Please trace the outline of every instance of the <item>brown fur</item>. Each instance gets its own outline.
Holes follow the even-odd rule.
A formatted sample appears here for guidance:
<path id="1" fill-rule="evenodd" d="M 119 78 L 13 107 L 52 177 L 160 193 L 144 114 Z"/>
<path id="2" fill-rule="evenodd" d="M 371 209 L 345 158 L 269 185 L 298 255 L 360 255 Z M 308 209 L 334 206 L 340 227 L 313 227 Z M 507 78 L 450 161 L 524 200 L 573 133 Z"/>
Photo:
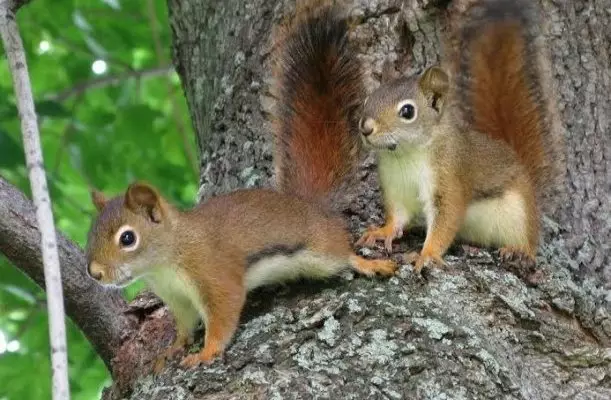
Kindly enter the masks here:
<path id="1" fill-rule="evenodd" d="M 363 98 L 364 90 L 361 64 L 352 45 L 348 40 L 349 22 L 342 16 L 343 10 L 336 6 L 325 5 L 320 0 L 299 6 L 297 16 L 280 28 L 275 36 L 274 83 L 272 90 L 277 100 L 274 115 L 274 123 L 276 180 L 280 190 L 331 207 L 350 189 L 357 162 L 360 144 L 355 112 Z"/>
<path id="2" fill-rule="evenodd" d="M 456 62 L 458 104 L 463 116 L 473 129 L 508 143 L 515 152 L 528 173 L 535 187 L 540 208 L 547 192 L 560 183 L 563 167 L 562 137 L 559 131 L 550 71 L 548 55 L 539 27 L 542 23 L 537 3 L 533 1 L 497 0 L 484 0 L 472 4 L 462 16 L 464 22 L 456 35 L 460 41 L 459 51 L 460 55 Z"/>
<path id="3" fill-rule="evenodd" d="M 160 196 L 156 189 L 143 183 L 137 183 L 130 186 L 126 194 L 107 201 L 91 229 L 87 250 L 90 274 L 103 283 L 125 283 L 119 270 L 130 266 L 129 279 L 148 274 L 157 266 L 175 269 L 194 287 L 205 310 L 206 328 L 205 346 L 200 353 L 189 355 L 181 364 L 190 367 L 202 362 L 209 362 L 222 353 L 236 329 L 246 296 L 245 275 L 249 267 L 249 256 L 265 250 L 271 245 L 286 248 L 293 248 L 303 246 L 305 250 L 337 263 L 338 267 L 329 270 L 328 275 L 338 272 L 343 266 L 351 266 L 354 270 L 367 275 L 394 273 L 396 266 L 393 262 L 384 260 L 369 261 L 354 255 L 342 219 L 328 214 L 317 205 L 294 196 L 263 189 L 238 191 L 217 197 L 189 211 L 179 211 Z M 177 325 L 177 340 L 158 361 L 155 368 L 159 371 L 165 358 L 174 355 L 185 343 L 200 315 L 183 303 L 189 300 L 179 293 L 164 299 L 174 314 Z M 117 230 L 126 225 L 130 226 L 139 238 L 140 246 L 132 252 L 123 252 L 116 242 Z"/>
<path id="4" fill-rule="evenodd" d="M 366 260 L 354 254 L 342 219 L 329 213 L 329 202 L 349 181 L 355 167 L 358 147 L 353 113 L 362 90 L 360 67 L 346 40 L 347 26 L 333 6 L 309 10 L 289 27 L 281 43 L 276 71 L 279 102 L 275 124 L 278 184 L 283 193 L 265 189 L 242 190 L 216 197 L 188 211 L 179 211 L 163 198 L 155 188 L 143 183 L 131 184 L 125 194 L 109 201 L 96 191 L 91 197 L 100 212 L 90 231 L 87 254 L 90 274 L 102 283 L 120 285 L 140 276 L 144 277 L 173 312 L 177 327 L 176 340 L 158 360 L 154 370 L 162 368 L 166 358 L 175 355 L 186 343 L 199 317 L 204 319 L 206 330 L 203 350 L 183 358 L 182 365 L 189 367 L 208 362 L 221 355 L 235 332 L 248 290 L 267 283 L 301 277 L 326 278 L 348 267 L 366 276 L 394 274 L 397 265 L 389 260 Z M 131 231 L 137 239 L 136 244 L 127 246 L 119 240 L 125 231 Z"/>
<path id="5" fill-rule="evenodd" d="M 532 2 L 500 0 L 483 0 L 469 8 L 453 40 L 459 39 L 457 60 L 446 61 L 451 73 L 437 67 L 430 68 L 419 78 L 403 78 L 384 85 L 370 95 L 364 106 L 362 124 L 367 141 L 378 150 L 387 217 L 385 225 L 380 228 L 371 227 L 357 243 L 369 245 L 382 238 L 389 248 L 393 238 L 399 238 L 417 210 L 408 210 L 411 200 L 400 193 L 403 185 L 417 185 L 415 194 L 428 214 L 427 235 L 422 251 L 416 260 L 416 271 L 429 262 L 443 263 L 442 256 L 458 234 L 479 244 L 503 247 L 508 252 L 524 254 L 523 259 L 534 260 L 538 244 L 541 194 L 555 177 L 554 158 L 558 151 L 557 129 L 551 128 L 554 108 L 544 95 L 553 92 L 540 86 L 549 83 L 549 70 L 540 65 L 547 63 L 546 53 L 539 51 L 543 43 L 536 32 L 536 11 Z M 400 117 L 398 111 L 409 100 L 418 109 L 417 117 L 412 121 Z M 404 173 L 392 168 L 408 168 Z M 405 173 L 417 177 L 406 180 Z"/>

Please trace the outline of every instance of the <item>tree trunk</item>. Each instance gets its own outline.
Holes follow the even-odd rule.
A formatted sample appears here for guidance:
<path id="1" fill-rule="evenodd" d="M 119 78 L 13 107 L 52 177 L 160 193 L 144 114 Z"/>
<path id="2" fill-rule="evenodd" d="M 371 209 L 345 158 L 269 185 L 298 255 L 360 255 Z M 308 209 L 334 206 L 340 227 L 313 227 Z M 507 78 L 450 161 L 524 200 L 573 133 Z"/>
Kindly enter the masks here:
<path id="1" fill-rule="evenodd" d="M 611 284 L 609 253 L 611 213 L 609 167 L 611 148 L 609 126 L 611 81 L 609 73 L 611 32 L 607 27 L 611 0 L 573 1 L 544 1 L 544 13 L 549 23 L 549 41 L 561 115 L 566 128 L 568 175 L 566 187 L 570 199 L 552 216 L 562 229 L 551 232 L 541 251 L 540 266 L 546 278 L 538 287 L 530 287 L 499 266 L 496 257 L 483 250 L 452 249 L 447 257 L 449 268 L 432 272 L 427 279 L 417 279 L 406 265 L 391 281 L 374 281 L 346 276 L 324 283 L 292 284 L 287 289 L 269 288 L 253 293 L 238 332 L 223 361 L 191 371 L 182 371 L 172 362 L 156 379 L 145 375 L 133 385 L 132 399 L 261 398 L 364 398 L 601 399 L 611 397 L 611 294 L 600 287 Z M 273 101 L 268 94 L 270 34 L 272 27 L 293 10 L 294 2 L 261 0 L 242 1 L 168 0 L 175 62 L 180 73 L 201 149 L 201 198 L 239 188 L 271 184 L 271 142 L 265 112 Z M 439 44 L 444 28 L 446 1 L 351 0 L 360 22 L 353 36 L 360 46 L 372 89 L 381 77 L 386 60 L 391 60 L 394 67 L 408 75 L 439 61 Z M 351 225 L 355 232 L 381 217 L 375 169 L 369 160 L 363 165 L 361 199 L 351 207 Z M 408 235 L 398 247 L 402 251 L 422 243 L 423 237 L 417 233 Z M 154 348 L 169 344 L 171 334 L 157 333 L 155 337 Z M 158 309 L 152 320 L 168 321 L 167 313 Z M 169 323 L 158 323 L 156 333 L 169 329 Z M 105 395 L 112 398 L 117 391 L 109 390 Z"/>

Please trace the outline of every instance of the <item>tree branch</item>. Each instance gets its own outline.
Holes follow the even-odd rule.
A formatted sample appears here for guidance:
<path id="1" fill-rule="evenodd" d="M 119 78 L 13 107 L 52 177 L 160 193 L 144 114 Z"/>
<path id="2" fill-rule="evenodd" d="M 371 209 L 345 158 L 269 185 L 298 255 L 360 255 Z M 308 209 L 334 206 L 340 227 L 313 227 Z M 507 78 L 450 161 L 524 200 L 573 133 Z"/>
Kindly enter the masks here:
<path id="1" fill-rule="evenodd" d="M 68 370 L 64 302 L 56 235 L 43 158 L 31 85 L 28 72 L 25 51 L 13 11 L 14 5 L 4 0 L 0 5 L 0 32 L 8 61 L 16 96 L 20 119 L 26 160 L 41 237 L 39 241 L 42 254 L 49 321 L 49 335 L 51 351 L 52 373 L 52 395 L 55 400 L 70 398 Z"/>
<path id="2" fill-rule="evenodd" d="M 58 246 L 62 283 L 65 293 L 65 301 L 67 314 L 84 333 L 110 370 L 112 360 L 115 356 L 121 340 L 132 328 L 131 321 L 123 313 L 127 305 L 118 291 L 106 290 L 88 277 L 85 271 L 86 259 L 78 246 L 62 235 L 58 234 Z M 44 277 L 41 251 L 39 247 L 40 235 L 38 230 L 33 204 L 16 188 L 0 177 L 0 251 L 15 265 L 44 289 Z"/>
<path id="3" fill-rule="evenodd" d="M 167 74 L 173 71 L 173 65 L 161 65 L 149 69 L 145 69 L 130 71 L 122 74 L 105 76 L 82 82 L 70 88 L 63 91 L 45 96 L 46 99 L 62 102 L 72 96 L 81 94 L 86 91 L 91 89 L 100 88 L 116 84 L 131 78 L 143 79 L 144 78 L 155 77 Z"/>

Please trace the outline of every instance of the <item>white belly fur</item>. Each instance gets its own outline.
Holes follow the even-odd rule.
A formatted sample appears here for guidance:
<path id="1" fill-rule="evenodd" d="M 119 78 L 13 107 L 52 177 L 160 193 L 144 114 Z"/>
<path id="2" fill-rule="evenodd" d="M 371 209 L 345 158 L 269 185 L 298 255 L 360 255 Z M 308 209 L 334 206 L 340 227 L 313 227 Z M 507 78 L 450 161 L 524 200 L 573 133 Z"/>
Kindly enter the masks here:
<path id="1" fill-rule="evenodd" d="M 393 152 L 381 153 L 379 159 L 380 178 L 385 202 L 393 210 L 389 210 L 404 226 L 411 222 L 413 218 L 424 213 L 429 224 L 433 217 L 432 203 L 431 199 L 434 192 L 434 176 L 428 162 L 428 156 L 424 148 L 407 153 L 403 152 L 397 153 Z"/>
<path id="2" fill-rule="evenodd" d="M 294 280 L 300 278 L 310 278 L 319 279 L 328 277 L 334 275 L 349 265 L 347 259 L 340 259 L 327 256 L 307 250 L 303 250 L 291 255 L 277 255 L 265 258 L 249 266 L 246 272 L 245 283 L 248 291 L 258 287 L 270 284 Z"/>
<path id="3" fill-rule="evenodd" d="M 520 194 L 512 191 L 508 191 L 498 198 L 479 201 L 471 204 L 468 208 L 464 222 L 459 233 L 459 237 L 464 240 L 484 246 L 490 246 L 501 247 L 509 245 L 522 245 L 526 244 L 527 233 L 525 220 L 526 218 L 524 202 Z"/>
<path id="4" fill-rule="evenodd" d="M 175 266 L 155 267 L 143 277 L 144 279 L 154 292 L 160 297 L 173 313 L 177 323 L 192 328 L 200 317 L 206 322 L 206 309 L 198 290 L 180 268 Z"/>
<path id="5" fill-rule="evenodd" d="M 245 284 L 248 291 L 261 286 L 303 278 L 322 279 L 336 274 L 350 265 L 347 259 L 336 258 L 327 256 L 307 250 L 303 250 L 291 255 L 277 255 L 265 258 L 248 267 L 245 276 Z M 201 316 L 206 324 L 206 308 L 197 289 L 178 267 L 157 267 L 153 269 L 143 277 L 152 290 L 167 304 L 179 324 L 192 328 Z"/>
<path id="6" fill-rule="evenodd" d="M 403 225 L 409 224 L 414 218 L 424 213 L 429 227 L 436 213 L 432 208 L 432 197 L 435 189 L 434 174 L 428 162 L 427 152 L 424 149 L 407 153 L 384 152 L 379 154 L 380 178 L 384 196 L 387 207 L 393 207 L 391 211 Z M 525 245 L 527 236 L 525 220 L 526 216 L 525 212 L 524 201 L 519 193 L 511 191 L 504 193 L 502 197 L 474 202 L 468 206 L 465 218 L 458 235 L 461 239 L 484 246 L 492 246 Z"/>

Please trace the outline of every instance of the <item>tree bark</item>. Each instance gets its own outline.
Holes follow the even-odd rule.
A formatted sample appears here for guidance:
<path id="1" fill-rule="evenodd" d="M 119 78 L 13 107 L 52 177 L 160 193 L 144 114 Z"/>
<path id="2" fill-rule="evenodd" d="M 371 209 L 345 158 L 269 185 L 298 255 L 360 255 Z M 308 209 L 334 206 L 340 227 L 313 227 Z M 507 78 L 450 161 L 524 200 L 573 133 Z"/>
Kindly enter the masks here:
<path id="1" fill-rule="evenodd" d="M 602 289 L 604 278 L 609 285 L 609 215 L 609 139 L 609 55 L 610 31 L 605 27 L 611 0 L 576 1 L 570 2 L 543 0 L 543 8 L 549 24 L 548 34 L 568 150 L 567 202 L 551 216 L 558 223 L 548 222 L 548 240 L 542 246 L 539 264 L 545 279 L 533 288 L 500 267 L 496 254 L 454 246 L 446 258 L 450 267 L 432 272 L 426 279 L 414 277 L 409 266 L 402 266 L 400 275 L 385 282 L 353 277 L 349 274 L 325 283 L 297 283 L 281 288 L 265 288 L 250 295 L 241 326 L 223 361 L 186 372 L 171 362 L 159 377 L 143 376 L 133 386 L 132 399 L 340 398 L 371 398 L 594 399 L 611 397 L 611 293 Z M 273 101 L 268 93 L 270 34 L 273 26 L 293 11 L 294 1 L 253 0 L 246 3 L 233 0 L 218 2 L 168 0 L 174 43 L 174 61 L 181 76 L 198 137 L 201 156 L 201 199 L 240 187 L 271 185 L 271 139 L 266 113 Z M 369 73 L 368 89 L 374 89 L 388 64 L 408 75 L 439 61 L 440 39 L 444 32 L 447 1 L 349 0 L 360 23 L 353 34 Z M 363 165 L 360 197 L 346 215 L 355 234 L 382 217 L 375 167 L 369 158 Z M 410 232 L 396 247 L 398 254 L 422 244 L 422 232 Z M 115 397 L 118 390 L 108 390 L 105 397 Z M 164 337 L 162 346 L 172 339 Z"/>
<path id="2" fill-rule="evenodd" d="M 594 279 L 611 290 L 611 200 L 611 110 L 609 95 L 611 88 L 611 31 L 608 27 L 611 5 L 611 0 L 590 1 L 544 1 L 544 11 L 551 26 L 548 42 L 552 52 L 555 78 L 559 89 L 559 103 L 562 119 L 566 127 L 567 155 L 567 175 L 566 186 L 569 200 L 559 211 L 557 217 L 560 224 L 566 231 L 563 244 L 576 262 L 574 267 L 579 268 L 580 276 Z"/>

